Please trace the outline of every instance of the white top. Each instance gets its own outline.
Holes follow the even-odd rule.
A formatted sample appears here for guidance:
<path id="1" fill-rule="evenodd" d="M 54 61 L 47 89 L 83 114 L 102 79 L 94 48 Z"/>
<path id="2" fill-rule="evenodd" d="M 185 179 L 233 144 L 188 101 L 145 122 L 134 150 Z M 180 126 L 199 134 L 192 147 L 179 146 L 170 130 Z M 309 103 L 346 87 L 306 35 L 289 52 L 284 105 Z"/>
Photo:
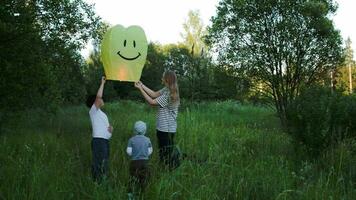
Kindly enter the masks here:
<path id="1" fill-rule="evenodd" d="M 92 126 L 92 134 L 93 138 L 99 138 L 110 139 L 112 135 L 108 130 L 109 125 L 110 126 L 107 115 L 103 112 L 102 112 L 100 108 L 96 108 L 95 104 L 93 104 L 89 112 L 90 117 Z"/>

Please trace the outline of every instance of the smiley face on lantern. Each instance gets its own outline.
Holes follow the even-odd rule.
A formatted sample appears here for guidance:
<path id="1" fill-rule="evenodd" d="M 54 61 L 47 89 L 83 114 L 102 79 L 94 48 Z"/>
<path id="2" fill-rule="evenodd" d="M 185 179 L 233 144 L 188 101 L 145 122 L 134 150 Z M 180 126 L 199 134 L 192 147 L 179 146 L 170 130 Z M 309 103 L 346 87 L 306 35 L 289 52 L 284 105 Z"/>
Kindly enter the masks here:
<path id="1" fill-rule="evenodd" d="M 106 79 L 111 80 L 115 80 L 136 82 L 140 79 L 143 67 L 145 63 L 147 55 L 147 50 L 148 46 L 146 36 L 144 31 L 141 27 L 137 26 L 131 26 L 126 28 L 121 25 L 115 25 L 106 32 L 102 41 L 101 48 L 101 58 L 104 65 L 105 75 L 106 73 Z"/>

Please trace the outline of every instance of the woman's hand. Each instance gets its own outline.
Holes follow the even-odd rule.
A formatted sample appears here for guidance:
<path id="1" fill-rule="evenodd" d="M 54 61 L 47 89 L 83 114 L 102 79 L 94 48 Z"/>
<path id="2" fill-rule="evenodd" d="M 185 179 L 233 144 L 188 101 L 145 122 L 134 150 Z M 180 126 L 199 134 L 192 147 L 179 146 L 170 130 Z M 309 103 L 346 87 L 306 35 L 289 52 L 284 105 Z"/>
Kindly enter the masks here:
<path id="1" fill-rule="evenodd" d="M 136 88 L 141 89 L 142 89 L 142 85 L 141 81 L 137 81 L 139 82 L 135 82 L 134 85 Z"/>
<path id="2" fill-rule="evenodd" d="M 113 126 L 110 125 L 107 130 L 108 130 L 108 132 L 112 133 L 113 131 Z"/>

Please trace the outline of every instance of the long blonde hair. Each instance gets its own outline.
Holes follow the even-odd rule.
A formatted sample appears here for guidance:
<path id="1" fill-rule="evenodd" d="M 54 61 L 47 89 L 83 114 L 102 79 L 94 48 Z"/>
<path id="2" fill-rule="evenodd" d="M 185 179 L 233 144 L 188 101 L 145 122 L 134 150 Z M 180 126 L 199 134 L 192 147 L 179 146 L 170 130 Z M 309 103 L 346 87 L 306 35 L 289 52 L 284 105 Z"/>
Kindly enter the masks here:
<path id="1" fill-rule="evenodd" d="M 170 92 L 170 99 L 173 104 L 179 104 L 180 100 L 179 96 L 179 92 L 177 80 L 177 77 L 174 71 L 168 70 L 164 72 L 163 77 L 164 81 L 165 81 Z"/>

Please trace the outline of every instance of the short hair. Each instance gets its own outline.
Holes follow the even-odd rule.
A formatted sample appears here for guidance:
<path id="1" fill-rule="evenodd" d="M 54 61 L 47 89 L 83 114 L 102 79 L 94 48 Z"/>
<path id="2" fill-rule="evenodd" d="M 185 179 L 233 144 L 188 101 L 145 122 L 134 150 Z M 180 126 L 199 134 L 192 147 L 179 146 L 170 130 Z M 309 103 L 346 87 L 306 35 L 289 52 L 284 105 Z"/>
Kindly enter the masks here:
<path id="1" fill-rule="evenodd" d="M 91 108 L 93 104 L 94 104 L 96 99 L 96 95 L 91 95 L 87 96 L 86 102 L 86 106 L 89 108 Z"/>

